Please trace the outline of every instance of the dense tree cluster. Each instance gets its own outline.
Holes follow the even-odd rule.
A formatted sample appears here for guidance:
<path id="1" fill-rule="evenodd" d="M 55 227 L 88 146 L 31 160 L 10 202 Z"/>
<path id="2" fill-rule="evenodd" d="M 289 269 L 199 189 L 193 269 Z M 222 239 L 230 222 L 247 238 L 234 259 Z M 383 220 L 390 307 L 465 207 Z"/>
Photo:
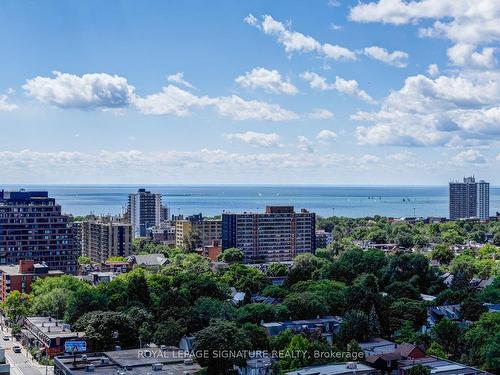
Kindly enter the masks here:
<path id="1" fill-rule="evenodd" d="M 338 315 L 344 319 L 333 348 L 345 351 L 356 347 L 358 342 L 378 335 L 401 342 L 424 344 L 430 353 L 463 361 L 489 370 L 499 368 L 500 326 L 499 314 L 486 313 L 483 302 L 500 303 L 500 279 L 478 293 L 468 282 L 479 274 L 497 275 L 498 248 L 490 245 L 469 254 L 456 256 L 445 251 L 452 241 L 464 242 L 474 236 L 481 237 L 481 229 L 461 223 L 420 225 L 394 224 L 380 218 L 362 220 L 332 218 L 319 220 L 319 226 L 334 233 L 336 240 L 326 249 L 318 250 L 317 254 L 302 254 L 297 256 L 292 267 L 273 263 L 263 270 L 238 263 L 242 254 L 238 249 L 226 250 L 222 257 L 230 264 L 225 268 L 214 270 L 209 260 L 190 252 L 155 245 L 145 240 L 134 241 L 134 253 L 163 252 L 169 259 L 169 263 L 158 270 L 136 269 L 109 282 L 93 286 L 71 276 L 40 279 L 34 282 L 31 294 L 11 293 L 3 307 L 10 320 L 17 321 L 28 314 L 51 315 L 74 324 L 75 328 L 84 331 L 90 347 L 95 350 L 108 350 L 117 345 L 126 348 L 153 342 L 159 345 L 176 345 L 184 334 L 195 336 L 194 344 L 197 349 L 216 349 L 331 350 L 321 337 L 310 334 L 285 331 L 274 337 L 268 337 L 259 323 L 293 319 L 313 318 L 319 315 Z M 363 250 L 354 244 L 353 238 L 377 242 L 396 241 L 401 244 L 417 246 L 433 240 L 442 245 L 431 254 L 415 251 L 388 255 L 378 250 Z M 427 308 L 433 304 L 460 303 L 462 317 L 470 323 L 463 325 L 443 319 L 428 333 L 420 333 L 420 327 L 426 322 Z M 222 373 L 233 366 L 233 361 L 205 357 L 201 365 L 207 365 L 210 373 Z M 281 369 L 286 370 L 314 363 L 314 358 L 280 360 Z M 255 293 L 276 298 L 277 304 L 251 303 L 250 296 Z M 231 288 L 247 293 L 245 300 L 237 305 L 231 303 Z M 448 270 L 454 273 L 456 280 L 450 288 L 443 284 L 441 274 Z M 423 302 L 421 294 L 437 295 L 436 302 Z M 442 265 L 440 269 L 429 265 L 430 258 L 439 259 Z M 285 277 L 284 286 L 273 285 L 271 279 Z M 415 368 L 414 373 L 423 373 L 423 369 Z"/>

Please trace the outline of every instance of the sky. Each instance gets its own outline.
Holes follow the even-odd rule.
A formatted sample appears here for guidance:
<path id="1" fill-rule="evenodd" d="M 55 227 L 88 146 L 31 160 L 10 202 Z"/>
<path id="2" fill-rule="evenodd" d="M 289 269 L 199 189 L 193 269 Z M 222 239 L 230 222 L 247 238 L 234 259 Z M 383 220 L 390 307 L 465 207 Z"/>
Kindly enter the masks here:
<path id="1" fill-rule="evenodd" d="M 142 184 L 280 184 L 437 185 L 472 174 L 498 185 L 500 180 L 500 71 L 498 66 L 500 34 L 500 2 L 496 0 L 361 0 L 302 0 L 38 1 L 3 0 L 0 4 L 0 40 L 2 61 L 0 75 L 0 183 L 11 184 Z"/>

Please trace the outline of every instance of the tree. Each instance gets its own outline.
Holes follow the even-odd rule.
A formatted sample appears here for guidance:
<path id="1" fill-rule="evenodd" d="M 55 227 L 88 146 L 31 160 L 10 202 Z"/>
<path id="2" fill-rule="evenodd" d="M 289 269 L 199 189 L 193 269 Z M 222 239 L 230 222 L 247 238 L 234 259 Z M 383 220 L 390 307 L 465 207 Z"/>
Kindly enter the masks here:
<path id="1" fill-rule="evenodd" d="M 372 306 L 369 316 L 369 326 L 370 334 L 373 336 L 379 336 L 380 334 L 380 322 L 374 306 Z"/>
<path id="2" fill-rule="evenodd" d="M 107 259 L 107 262 L 125 262 L 126 260 L 126 258 L 122 256 L 112 256 Z"/>
<path id="3" fill-rule="evenodd" d="M 198 361 L 202 366 L 207 366 L 207 374 L 225 374 L 232 369 L 234 363 L 241 363 L 243 359 L 233 358 L 225 358 L 218 354 L 224 351 L 238 351 L 249 350 L 252 345 L 242 330 L 237 327 L 235 323 L 227 321 L 222 321 L 218 320 L 213 322 L 207 327 L 196 333 L 193 345 L 193 351 L 207 351 L 208 356 L 199 358 Z"/>
<path id="4" fill-rule="evenodd" d="M 283 263 L 271 263 L 268 267 L 266 271 L 267 275 L 270 277 L 282 277 L 287 275 L 288 273 L 288 265 Z"/>
<path id="5" fill-rule="evenodd" d="M 439 358 L 447 358 L 447 356 L 446 352 L 442 346 L 438 343 L 434 341 L 433 341 L 427 350 L 427 354 L 435 356 Z"/>
<path id="6" fill-rule="evenodd" d="M 414 328 L 412 322 L 405 320 L 402 324 L 400 329 L 396 332 L 396 337 L 395 341 L 398 343 L 415 343 L 415 342 L 417 338 L 417 333 Z"/>
<path id="7" fill-rule="evenodd" d="M 326 265 L 327 261 L 323 259 L 316 257 L 312 254 L 308 253 L 304 253 L 299 255 L 294 258 L 294 263 L 287 276 L 286 285 L 290 286 L 294 284 L 299 281 L 309 280 L 318 278 L 320 269 Z"/>
<path id="8" fill-rule="evenodd" d="M 463 320 L 477 321 L 483 313 L 488 311 L 488 310 L 479 299 L 473 297 L 469 297 L 462 302 L 460 306 L 460 315 Z"/>
<path id="9" fill-rule="evenodd" d="M 239 263 L 243 261 L 244 257 L 244 253 L 240 250 L 236 248 L 229 248 L 225 250 L 218 256 L 218 260 L 229 263 Z"/>
<path id="10" fill-rule="evenodd" d="M 431 253 L 431 258 L 438 261 L 443 264 L 448 264 L 453 260 L 454 256 L 454 254 L 449 245 L 443 244 L 439 244 L 434 247 L 434 248 Z"/>
<path id="11" fill-rule="evenodd" d="M 23 318 L 27 316 L 30 310 L 30 295 L 14 290 L 8 294 L 2 307 L 8 318 L 12 324 L 18 324 Z"/>
<path id="12" fill-rule="evenodd" d="M 328 313 L 328 309 L 326 301 L 320 296 L 314 293 L 310 292 L 305 292 L 301 293 L 291 293 L 284 299 L 283 303 L 288 309 L 293 319 L 309 319 L 317 316 L 318 315 L 325 315 Z"/>
<path id="13" fill-rule="evenodd" d="M 400 329 L 405 321 L 410 321 L 412 324 L 414 329 L 419 329 L 425 322 L 427 314 L 424 304 L 422 302 L 413 300 L 406 298 L 401 298 L 392 303 L 389 308 L 389 325 L 391 330 L 395 331 Z"/>
<path id="14" fill-rule="evenodd" d="M 241 323 L 254 323 L 258 324 L 262 321 L 266 322 L 270 322 L 275 320 L 275 313 L 274 306 L 272 305 L 260 303 L 251 303 L 253 304 L 248 304 L 241 307 L 236 311 L 236 320 Z"/>
<path id="15" fill-rule="evenodd" d="M 182 325 L 179 321 L 172 318 L 169 318 L 163 323 L 158 324 L 155 332 L 153 338 L 154 343 L 158 345 L 164 345 L 177 346 L 182 336 L 185 334 L 186 330 L 183 324 Z"/>
<path id="16" fill-rule="evenodd" d="M 406 281 L 396 281 L 386 286 L 385 291 L 392 297 L 396 299 L 403 298 L 416 299 L 414 300 L 420 299 L 420 293 L 410 282 Z"/>
<path id="17" fill-rule="evenodd" d="M 356 310 L 350 310 L 344 315 L 342 323 L 340 327 L 340 336 L 342 342 L 347 343 L 352 340 L 361 341 L 366 341 L 370 334 L 370 325 L 368 316 L 362 311 Z"/>
<path id="18" fill-rule="evenodd" d="M 418 364 L 413 366 L 408 370 L 407 374 L 410 375 L 430 375 L 431 371 L 429 368 L 420 364 Z"/>
<path id="19" fill-rule="evenodd" d="M 262 291 L 262 295 L 265 296 L 273 297 L 274 298 L 281 299 L 285 298 L 288 294 L 289 293 L 287 289 L 281 286 L 275 285 L 267 285 Z"/>
<path id="20" fill-rule="evenodd" d="M 459 325 L 457 323 L 445 318 L 440 320 L 432 329 L 431 333 L 435 341 L 442 346 L 442 347 L 447 353 L 454 354 L 457 350 L 459 339 L 461 332 Z"/>
<path id="21" fill-rule="evenodd" d="M 463 339 L 464 348 L 463 352 L 466 360 L 470 365 L 479 367 L 493 372 L 497 371 L 500 365 L 499 363 L 500 331 L 500 314 L 494 312 L 490 313 L 483 313 L 480 319 L 471 326 L 465 333 Z"/>
<path id="22" fill-rule="evenodd" d="M 194 251 L 199 247 L 201 246 L 202 242 L 202 235 L 200 231 L 198 230 L 191 230 L 184 236 L 183 241 L 184 249 L 189 252 L 193 252 Z"/>
<path id="23" fill-rule="evenodd" d="M 112 350 L 115 345 L 119 345 L 123 348 L 132 348 L 138 346 L 138 337 L 136 327 L 132 318 L 122 313 L 110 311 L 95 311 L 84 314 L 75 324 L 74 328 L 79 331 L 84 331 L 86 340 L 94 351 L 101 351 Z"/>
<path id="24" fill-rule="evenodd" d="M 243 332 L 251 345 L 251 350 L 260 351 L 269 350 L 269 339 L 264 329 L 260 326 L 256 324 L 250 323 L 244 323 L 242 327 Z"/>
<path id="25" fill-rule="evenodd" d="M 242 291 L 249 290 L 252 292 L 259 292 L 266 286 L 270 284 L 269 280 L 263 272 L 255 268 L 248 267 L 244 265 L 240 264 L 232 264 L 228 269 L 221 278 L 221 281 L 226 283 L 231 286 L 235 287 L 236 289 Z"/>

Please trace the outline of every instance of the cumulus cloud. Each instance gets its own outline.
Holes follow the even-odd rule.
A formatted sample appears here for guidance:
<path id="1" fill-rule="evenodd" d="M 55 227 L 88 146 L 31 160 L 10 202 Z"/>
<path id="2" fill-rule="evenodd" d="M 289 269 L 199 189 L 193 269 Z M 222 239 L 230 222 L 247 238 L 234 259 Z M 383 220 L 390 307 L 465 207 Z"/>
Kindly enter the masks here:
<path id="1" fill-rule="evenodd" d="M 352 119 L 371 123 L 371 126 L 361 126 L 356 129 L 358 141 L 362 144 L 419 146 L 429 146 L 453 144 L 465 144 L 473 140 L 491 141 L 494 136 L 500 135 L 500 108 L 498 104 L 500 100 L 500 72 L 488 72 L 474 71 L 472 72 L 460 72 L 453 76 L 440 76 L 434 79 L 422 75 L 412 76 L 407 78 L 402 88 L 393 92 L 383 100 L 380 110 L 376 112 L 359 112 L 352 116 Z"/>
<path id="2" fill-rule="evenodd" d="M 296 94 L 298 91 L 296 87 L 288 80 L 284 80 L 281 75 L 277 70 L 269 70 L 262 67 L 258 67 L 249 72 L 236 78 L 235 82 L 243 88 L 252 89 L 256 89 L 260 88 L 268 92 L 276 94 L 282 93 L 292 95 Z"/>
<path id="3" fill-rule="evenodd" d="M 325 142 L 331 141 L 336 139 L 337 138 L 337 134 L 333 131 L 327 130 L 321 130 L 316 137 L 319 140 Z"/>
<path id="4" fill-rule="evenodd" d="M 487 162 L 486 159 L 479 151 L 471 149 L 469 149 L 461 152 L 456 155 L 453 160 L 458 163 L 461 164 L 483 164 Z"/>
<path id="5" fill-rule="evenodd" d="M 45 77 L 37 77 L 28 81 L 23 87 L 28 95 L 43 103 L 52 105 L 65 109 L 73 108 L 87 110 L 99 109 L 104 110 L 113 110 L 133 107 L 147 115 L 173 115 L 183 117 L 191 114 L 192 109 L 209 107 L 214 108 L 222 116 L 237 120 L 286 121 L 298 118 L 297 114 L 278 105 L 261 101 L 245 100 L 236 95 L 215 97 L 203 96 L 196 95 L 189 91 L 172 84 L 166 86 L 159 92 L 144 96 L 135 95 L 134 87 L 128 84 L 125 78 L 104 73 L 85 74 L 80 76 L 64 73 L 55 72 L 53 78 Z M 183 80 L 183 75 L 179 73 L 168 77 L 168 81 L 191 85 Z"/>
<path id="6" fill-rule="evenodd" d="M 230 140 L 236 139 L 253 146 L 264 147 L 277 147 L 281 146 L 279 142 L 280 138 L 278 134 L 274 133 L 262 133 L 251 131 L 246 131 L 248 132 L 241 133 L 225 134 L 224 137 Z"/>
<path id="7" fill-rule="evenodd" d="M 408 54 L 405 52 L 397 50 L 392 52 L 389 52 L 384 48 L 377 46 L 373 46 L 364 48 L 363 52 L 365 55 L 377 60 L 381 61 L 385 63 L 399 68 L 403 68 L 407 66 L 408 62 Z"/>
<path id="8" fill-rule="evenodd" d="M 301 74 L 301 78 L 308 82 L 311 88 L 316 89 L 322 91 L 334 90 L 344 94 L 356 97 L 369 103 L 375 103 L 372 97 L 363 90 L 359 88 L 358 82 L 354 80 L 347 80 L 341 77 L 336 76 L 335 82 L 331 83 L 328 83 L 325 77 L 313 72 L 305 72 Z"/>
<path id="9" fill-rule="evenodd" d="M 403 162 L 407 162 L 414 161 L 417 159 L 417 155 L 407 150 L 405 150 L 405 151 L 397 153 L 389 154 L 386 158 L 393 161 Z"/>
<path id="10" fill-rule="evenodd" d="M 93 73 L 80 76 L 55 71 L 53 77 L 43 77 L 39 76 L 32 79 L 27 80 L 23 87 L 27 95 L 43 103 L 66 109 L 73 108 L 86 110 L 97 109 L 118 109 L 128 107 L 134 100 L 135 96 L 134 91 L 134 87 L 127 82 L 127 79 L 116 75 L 111 75 L 104 73 Z"/>
<path id="11" fill-rule="evenodd" d="M 268 35 L 274 36 L 284 48 L 286 53 L 291 54 L 296 52 L 301 53 L 316 53 L 322 57 L 335 60 L 356 60 L 356 53 L 344 47 L 337 45 L 333 45 L 329 43 L 322 43 L 310 36 L 290 29 L 281 22 L 276 20 L 271 15 L 263 15 L 261 23 L 257 18 L 250 14 L 243 20 L 247 23 L 261 30 Z"/>
<path id="12" fill-rule="evenodd" d="M 298 136 L 297 139 L 297 149 L 298 147 L 301 151 L 309 153 L 313 153 L 314 152 L 313 143 L 310 139 L 304 136 Z"/>
<path id="13" fill-rule="evenodd" d="M 326 109 L 322 108 L 314 108 L 308 115 L 309 119 L 320 120 L 325 120 L 332 119 L 335 115 L 330 111 Z"/>
<path id="14" fill-rule="evenodd" d="M 193 85 L 189 82 L 184 79 L 184 73 L 182 72 L 177 72 L 176 74 L 170 75 L 167 76 L 167 81 L 176 83 L 184 86 L 188 88 L 193 88 Z"/>
<path id="15" fill-rule="evenodd" d="M 465 58 L 462 54 L 465 45 L 474 50 L 477 46 L 500 41 L 500 3 L 496 0 L 428 0 L 414 1 L 392 0 L 380 0 L 366 3 L 360 3 L 352 8 L 349 15 L 351 20 L 359 22 L 379 22 L 397 25 L 413 23 L 417 23 L 421 20 L 434 20 L 432 26 L 418 30 L 421 37 L 445 37 L 460 47 L 451 47 L 449 54 L 452 62 L 459 65 L 466 64 L 491 66 L 493 62 L 493 51 L 487 48 L 480 52 L 475 52 L 475 56 L 469 60 Z"/>
<path id="16" fill-rule="evenodd" d="M 475 46 L 470 44 L 459 43 L 448 49 L 447 54 L 449 58 L 454 65 L 460 66 L 464 66 L 480 68 L 491 68 L 496 65 L 495 48 L 487 47 L 489 48 L 483 48 L 481 52 L 475 51 L 474 52 Z"/>

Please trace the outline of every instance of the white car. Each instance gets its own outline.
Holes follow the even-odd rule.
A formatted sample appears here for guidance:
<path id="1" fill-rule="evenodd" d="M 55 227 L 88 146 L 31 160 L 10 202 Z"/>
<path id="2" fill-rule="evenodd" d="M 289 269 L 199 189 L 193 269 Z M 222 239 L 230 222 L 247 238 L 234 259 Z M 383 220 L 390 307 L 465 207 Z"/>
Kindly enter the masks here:
<path id="1" fill-rule="evenodd" d="M 5 341 L 9 341 L 10 340 L 10 336 L 3 336 L 3 340 Z"/>
<path id="2" fill-rule="evenodd" d="M 16 345 L 12 347 L 13 352 L 16 353 L 21 353 L 21 347 L 18 345 Z"/>

